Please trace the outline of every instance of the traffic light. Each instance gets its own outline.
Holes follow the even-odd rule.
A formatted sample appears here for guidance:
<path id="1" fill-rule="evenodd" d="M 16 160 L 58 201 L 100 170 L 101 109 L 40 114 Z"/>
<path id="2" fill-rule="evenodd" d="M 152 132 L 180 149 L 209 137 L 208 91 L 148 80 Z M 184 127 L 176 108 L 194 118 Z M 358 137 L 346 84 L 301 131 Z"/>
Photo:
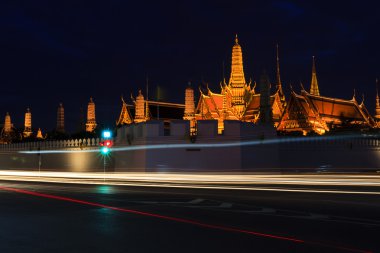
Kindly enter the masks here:
<path id="1" fill-rule="evenodd" d="M 108 155 L 110 151 L 111 150 L 107 147 L 103 147 L 102 149 L 101 147 L 101 153 L 104 155 Z"/>
<path id="2" fill-rule="evenodd" d="M 104 130 L 102 133 L 103 138 L 105 139 L 109 139 L 113 136 L 112 135 L 111 131 L 107 130 Z"/>
<path id="3" fill-rule="evenodd" d="M 110 151 L 111 153 L 111 148 L 113 145 L 113 141 L 111 139 L 112 135 L 111 131 L 107 130 L 104 130 L 102 133 L 103 141 L 99 142 L 99 144 L 101 147 L 100 151 L 104 156 L 109 155 Z"/>
<path id="4" fill-rule="evenodd" d="M 99 145 L 103 147 L 108 147 L 109 148 L 113 146 L 113 141 L 111 140 L 106 140 L 99 143 Z"/>

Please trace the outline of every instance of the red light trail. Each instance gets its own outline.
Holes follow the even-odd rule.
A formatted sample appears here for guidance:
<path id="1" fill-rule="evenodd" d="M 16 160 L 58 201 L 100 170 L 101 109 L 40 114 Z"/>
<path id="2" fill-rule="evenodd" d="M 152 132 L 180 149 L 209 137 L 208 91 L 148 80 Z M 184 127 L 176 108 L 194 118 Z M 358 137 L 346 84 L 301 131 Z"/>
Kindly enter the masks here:
<path id="1" fill-rule="evenodd" d="M 69 202 L 85 205 L 103 208 L 128 213 L 145 216 L 157 218 L 182 223 L 189 224 L 201 227 L 225 231 L 245 234 L 274 239 L 293 242 L 296 243 L 313 245 L 337 249 L 338 250 L 343 250 L 348 252 L 365 253 L 372 253 L 372 251 L 357 249 L 343 247 L 316 242 L 307 241 L 299 239 L 292 237 L 288 237 L 275 235 L 248 230 L 245 230 L 231 227 L 227 227 L 219 225 L 210 224 L 192 220 L 168 216 L 153 213 L 145 212 L 131 209 L 116 207 L 94 202 L 60 196 L 49 194 L 42 193 L 15 188 L 7 187 L 0 186 L 0 190 L 19 193 L 39 197 Z"/>

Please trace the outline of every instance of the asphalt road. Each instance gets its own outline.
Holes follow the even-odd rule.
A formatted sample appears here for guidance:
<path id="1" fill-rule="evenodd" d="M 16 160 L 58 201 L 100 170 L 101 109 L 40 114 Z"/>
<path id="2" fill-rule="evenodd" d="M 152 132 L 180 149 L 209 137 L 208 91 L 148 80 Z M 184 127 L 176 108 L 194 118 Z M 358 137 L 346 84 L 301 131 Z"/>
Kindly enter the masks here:
<path id="1" fill-rule="evenodd" d="M 380 195 L 297 192 L 255 191 L 212 189 L 199 189 L 94 185 L 4 181 L 0 181 L 0 252 L 66 252 L 263 252 L 380 252 Z"/>

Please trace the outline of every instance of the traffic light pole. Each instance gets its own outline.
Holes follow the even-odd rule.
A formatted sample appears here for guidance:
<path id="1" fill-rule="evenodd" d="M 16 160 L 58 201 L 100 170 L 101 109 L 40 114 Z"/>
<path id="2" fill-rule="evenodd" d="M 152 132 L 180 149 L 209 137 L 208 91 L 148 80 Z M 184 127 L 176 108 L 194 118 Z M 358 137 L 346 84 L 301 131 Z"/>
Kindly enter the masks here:
<path id="1" fill-rule="evenodd" d="M 102 148 L 100 150 L 103 157 L 103 180 L 105 184 L 106 176 L 106 167 L 107 165 L 106 158 L 109 154 L 111 150 L 110 148 L 112 147 L 113 143 L 112 139 L 112 135 L 111 131 L 107 130 L 106 130 L 102 132 L 102 136 L 104 141 L 102 141 L 99 143 Z"/>
<path id="2" fill-rule="evenodd" d="M 104 154 L 103 159 L 103 167 L 104 175 L 103 173 L 104 177 L 104 183 L 105 183 L 106 169 L 106 157 Z"/>

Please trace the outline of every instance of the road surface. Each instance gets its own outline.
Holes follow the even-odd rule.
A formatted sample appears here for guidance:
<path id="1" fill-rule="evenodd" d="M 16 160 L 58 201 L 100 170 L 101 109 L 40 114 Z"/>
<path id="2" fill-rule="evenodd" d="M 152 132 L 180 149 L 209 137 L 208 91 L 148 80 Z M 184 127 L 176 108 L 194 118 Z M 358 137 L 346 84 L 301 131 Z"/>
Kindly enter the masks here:
<path id="1" fill-rule="evenodd" d="M 295 191 L 259 190 L 270 186 L 259 184 L 250 184 L 251 190 L 240 189 L 192 187 L 169 187 L 167 182 L 161 186 L 127 185 L 85 184 L 8 181 L 3 179 L 0 183 L 0 252 L 174 252 L 380 252 L 380 197 L 376 185 L 345 185 L 334 187 L 315 184 L 306 186 L 299 183 L 286 188 L 285 182 L 281 186 L 271 183 L 271 188 L 298 189 Z"/>

